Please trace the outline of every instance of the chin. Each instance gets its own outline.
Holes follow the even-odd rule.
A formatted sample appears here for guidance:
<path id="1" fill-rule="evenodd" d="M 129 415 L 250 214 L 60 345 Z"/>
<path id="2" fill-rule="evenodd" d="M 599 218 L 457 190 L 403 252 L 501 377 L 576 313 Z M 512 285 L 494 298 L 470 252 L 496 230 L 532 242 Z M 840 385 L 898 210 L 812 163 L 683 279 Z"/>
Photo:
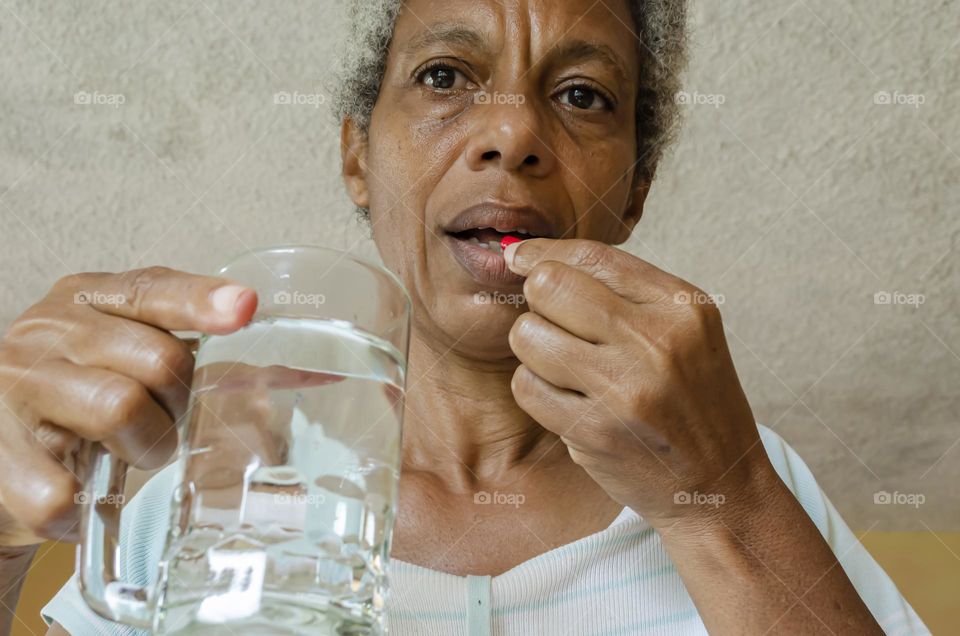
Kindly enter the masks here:
<path id="1" fill-rule="evenodd" d="M 508 294 L 489 291 L 477 291 L 450 297 L 437 305 L 437 313 L 438 324 L 451 343 L 456 343 L 455 349 L 465 355 L 480 360 L 494 361 L 514 358 L 508 342 L 508 335 L 518 317 L 527 311 L 526 305 Z"/>

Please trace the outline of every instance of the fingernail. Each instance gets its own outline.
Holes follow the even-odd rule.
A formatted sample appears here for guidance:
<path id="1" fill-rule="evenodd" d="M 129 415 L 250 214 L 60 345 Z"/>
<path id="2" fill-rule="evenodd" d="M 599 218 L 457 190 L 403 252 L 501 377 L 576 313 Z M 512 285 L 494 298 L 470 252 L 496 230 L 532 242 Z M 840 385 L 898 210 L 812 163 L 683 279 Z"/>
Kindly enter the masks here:
<path id="1" fill-rule="evenodd" d="M 223 314 L 231 313 L 235 310 L 239 297 L 247 289 L 241 285 L 228 284 L 213 291 L 210 297 L 214 309 Z"/>
<path id="2" fill-rule="evenodd" d="M 504 259 L 508 266 L 512 266 L 516 250 L 518 245 L 523 240 L 511 236 L 507 236 L 502 239 L 501 244 Z"/>

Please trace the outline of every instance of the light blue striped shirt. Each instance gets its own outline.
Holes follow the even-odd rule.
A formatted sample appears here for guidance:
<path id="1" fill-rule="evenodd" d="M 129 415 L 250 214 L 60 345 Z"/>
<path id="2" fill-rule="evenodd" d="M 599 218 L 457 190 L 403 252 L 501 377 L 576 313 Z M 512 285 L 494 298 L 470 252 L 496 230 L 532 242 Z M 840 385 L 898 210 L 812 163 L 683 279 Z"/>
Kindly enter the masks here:
<path id="1" fill-rule="evenodd" d="M 386 609 L 391 636 L 423 635 L 484 636 L 515 634 L 563 634 L 605 636 L 663 635 L 668 636 L 707 634 L 690 596 L 654 530 L 632 510 L 626 508 L 608 528 L 535 557 L 498 576 L 456 576 L 393 559 L 390 564 L 391 590 Z M 888 577 L 851 532 L 799 456 L 774 432 L 760 425 L 761 438 L 772 464 L 821 532 L 864 601 L 888 635 L 916 636 L 930 633 Z M 148 585 L 156 579 L 158 563 L 166 536 L 174 472 L 166 468 L 149 481 L 123 512 L 121 526 L 121 577 L 136 585 Z M 97 617 L 83 602 L 74 576 L 42 610 L 46 622 L 58 621 L 72 636 L 118 636 L 144 633 Z"/>

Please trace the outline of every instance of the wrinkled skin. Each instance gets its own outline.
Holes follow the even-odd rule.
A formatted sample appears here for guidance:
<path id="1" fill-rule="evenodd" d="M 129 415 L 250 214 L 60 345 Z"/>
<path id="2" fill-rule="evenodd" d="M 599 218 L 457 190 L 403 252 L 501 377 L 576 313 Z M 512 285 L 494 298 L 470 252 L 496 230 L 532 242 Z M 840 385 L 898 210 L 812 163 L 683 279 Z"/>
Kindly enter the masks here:
<path id="1" fill-rule="evenodd" d="M 696 287 L 619 249 L 640 220 L 650 183 L 637 178 L 634 109 L 639 62 L 627 4 L 620 0 L 410 0 L 397 21 L 381 90 L 368 132 L 345 120 L 341 140 L 344 182 L 353 203 L 370 209 L 373 237 L 386 265 L 402 279 L 413 299 L 414 319 L 410 350 L 399 510 L 393 545 L 393 557 L 458 574 L 499 574 L 545 551 L 604 529 L 626 504 L 654 525 L 711 633 L 809 633 L 825 627 L 835 633 L 880 633 L 820 534 L 776 475 L 758 442 L 757 430 L 727 349 L 718 309 L 710 303 L 676 300 L 706 297 Z M 176 444 L 173 423 L 186 406 L 193 358 L 169 330 L 186 329 L 226 334 L 250 320 L 257 299 L 250 290 L 221 286 L 224 282 L 159 268 L 118 274 L 83 274 L 65 278 L 14 323 L 0 346 L 0 527 L 5 545 L 28 544 L 44 536 L 72 536 L 76 479 L 68 468 L 79 438 L 98 440 L 123 459 L 147 468 L 162 465 Z M 477 305 L 474 294 L 488 290 L 455 261 L 445 228 L 462 209 L 487 201 L 538 207 L 557 231 L 511 248 L 506 257 L 519 282 L 497 291 L 525 294 L 527 303 Z M 125 294 L 129 301 L 117 307 L 73 304 L 78 289 Z M 476 506 L 474 493 L 499 490 L 525 496 L 523 507 Z M 718 507 L 677 504 L 680 491 L 725 494 L 728 504 Z M 483 104 L 474 99 L 479 90 L 513 99 Z M 424 46 L 426 34 L 445 35 Z"/>

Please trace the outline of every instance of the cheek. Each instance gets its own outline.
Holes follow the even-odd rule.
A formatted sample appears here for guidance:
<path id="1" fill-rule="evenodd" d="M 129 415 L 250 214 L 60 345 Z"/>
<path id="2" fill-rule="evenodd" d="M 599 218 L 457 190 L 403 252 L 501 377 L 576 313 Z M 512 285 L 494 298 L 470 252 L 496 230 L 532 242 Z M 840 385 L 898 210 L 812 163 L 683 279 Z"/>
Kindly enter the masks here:
<path id="1" fill-rule="evenodd" d="M 371 222 L 373 239 L 383 260 L 385 266 L 399 276 L 406 286 L 410 286 L 409 273 L 415 270 L 415 259 L 418 252 L 420 239 L 414 232 L 420 225 L 409 216 L 409 222 L 405 222 L 403 217 L 412 214 L 405 211 L 399 205 L 390 209 L 379 211 L 375 208 L 371 208 Z"/>
<path id="2" fill-rule="evenodd" d="M 450 190 L 456 191 L 463 184 L 451 179 L 457 158 L 462 150 L 464 121 L 438 121 L 431 116 L 398 108 L 372 122 L 371 129 L 377 131 L 370 143 L 368 161 L 371 218 L 376 242 L 385 262 L 397 273 L 409 272 L 410 276 L 424 268 L 424 254 L 437 250 L 436 243 L 444 238 L 437 228 L 439 216 L 450 211 L 442 208 L 450 199 Z"/>
<path id="3" fill-rule="evenodd" d="M 459 153 L 465 129 L 465 123 L 458 117 L 447 119 L 428 112 L 415 112 L 402 108 L 396 108 L 371 122 L 371 130 L 376 130 L 376 138 L 371 140 L 369 169 L 378 173 L 374 177 L 374 186 L 379 182 L 381 188 L 389 188 L 393 203 L 402 198 L 408 202 L 416 201 L 436 183 Z"/>
<path id="4" fill-rule="evenodd" d="M 367 175 L 369 194 L 370 223 L 373 237 L 386 266 L 402 278 L 420 247 L 420 236 L 423 225 L 423 206 L 418 200 L 416 162 L 411 158 L 406 139 L 395 137 L 390 128 L 378 128 L 376 139 L 372 139 L 368 152 Z"/>
<path id="5" fill-rule="evenodd" d="M 371 202 L 371 220 L 372 236 L 384 265 L 397 276 L 414 298 L 415 303 L 420 295 L 421 281 L 425 269 L 422 261 L 424 234 L 422 219 L 417 218 L 423 207 L 417 208 L 408 200 L 406 205 L 402 202 L 380 206 Z"/>
<path id="6" fill-rule="evenodd" d="M 581 166 L 582 170 L 568 186 L 576 200 L 576 209 L 583 211 L 578 223 L 579 229 L 578 234 L 585 238 L 603 240 L 612 236 L 622 226 L 620 221 L 631 191 L 633 176 L 636 167 L 630 159 L 633 145 L 619 144 L 608 149 L 584 154 Z"/>

